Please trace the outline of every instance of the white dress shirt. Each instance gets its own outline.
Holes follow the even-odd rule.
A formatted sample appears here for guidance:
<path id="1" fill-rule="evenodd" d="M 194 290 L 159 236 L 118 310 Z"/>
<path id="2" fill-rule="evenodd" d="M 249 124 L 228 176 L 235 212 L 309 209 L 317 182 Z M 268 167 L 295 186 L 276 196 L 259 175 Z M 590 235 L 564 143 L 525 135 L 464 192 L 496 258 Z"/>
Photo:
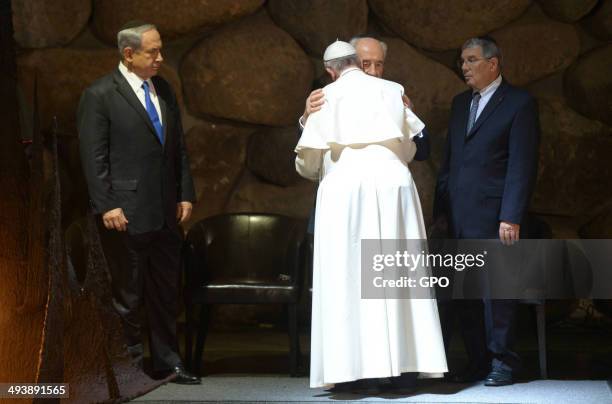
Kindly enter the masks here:
<path id="1" fill-rule="evenodd" d="M 134 73 L 129 71 L 125 65 L 121 61 L 119 64 L 119 70 L 126 79 L 138 98 L 146 111 L 146 105 L 145 94 L 144 90 L 142 86 L 144 82 L 139 76 Z M 161 124 L 163 125 L 162 116 L 159 102 L 154 85 L 150 79 L 148 79 L 149 88 L 150 96 L 152 102 L 156 109 Z"/>
<path id="2" fill-rule="evenodd" d="M 500 85 L 502 81 L 501 73 L 497 78 L 486 87 L 479 92 L 481 96 L 479 101 L 478 108 L 476 115 L 476 121 L 484 109 L 494 93 Z"/>

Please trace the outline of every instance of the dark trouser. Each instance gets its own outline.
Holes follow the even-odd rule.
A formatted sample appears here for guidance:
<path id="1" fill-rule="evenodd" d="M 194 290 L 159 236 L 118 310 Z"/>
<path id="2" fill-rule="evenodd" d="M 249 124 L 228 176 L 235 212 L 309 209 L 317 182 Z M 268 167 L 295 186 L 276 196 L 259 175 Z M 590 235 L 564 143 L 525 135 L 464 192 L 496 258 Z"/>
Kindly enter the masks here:
<path id="1" fill-rule="evenodd" d="M 467 299 L 465 300 L 449 300 L 439 301 L 440 314 L 445 348 L 448 354 L 450 341 L 456 321 L 459 321 L 460 326 L 460 330 L 468 358 L 470 367 L 479 368 L 488 366 L 488 357 L 486 349 L 486 337 L 483 313 L 484 313 L 483 300 Z"/>
<path id="2" fill-rule="evenodd" d="M 515 332 L 514 328 L 515 324 L 517 307 L 517 300 L 484 300 L 484 320 L 487 338 L 487 347 L 492 356 L 492 370 L 498 370 L 517 371 L 520 366 L 520 358 L 513 350 L 515 338 Z"/>
<path id="3" fill-rule="evenodd" d="M 514 332 L 517 304 L 517 300 L 495 300 L 485 299 L 481 300 L 464 300 L 440 301 L 440 312 L 444 341 L 447 351 L 455 321 L 459 319 L 461 332 L 468 357 L 470 367 L 481 368 L 491 366 L 490 370 L 496 370 L 500 369 L 512 371 L 518 370 L 520 363 L 519 357 L 513 350 L 515 332 Z"/>
<path id="4" fill-rule="evenodd" d="M 460 296 L 473 297 L 472 299 L 452 299 L 448 293 L 438 301 L 445 347 L 447 351 L 456 319 L 460 324 L 460 328 L 469 361 L 469 366 L 473 369 L 503 370 L 516 371 L 520 365 L 519 356 L 513 351 L 517 300 L 486 299 L 480 297 L 499 296 L 506 286 L 511 290 L 517 277 L 512 273 L 507 274 L 507 278 L 499 278 L 500 271 L 494 272 L 498 274 L 492 279 L 489 273 L 497 264 L 503 268 L 503 262 L 496 261 L 505 259 L 503 254 L 491 252 L 505 248 L 496 238 L 475 241 L 458 241 L 458 244 L 448 240 L 435 244 L 436 253 L 453 254 L 466 252 L 473 253 L 478 250 L 489 251 L 487 266 L 483 270 L 458 273 L 451 271 L 450 275 L 455 280 L 462 278 Z"/>
<path id="5" fill-rule="evenodd" d="M 129 351 L 135 360 L 144 353 L 142 347 L 141 322 L 139 314 L 140 305 L 144 303 L 149 329 L 149 336 L 153 370 L 158 371 L 169 370 L 182 362 L 178 353 L 176 321 L 178 314 L 178 295 L 179 289 L 181 237 L 177 232 L 165 227 L 160 230 L 142 234 L 131 235 L 126 232 L 105 229 L 99 220 L 100 237 L 112 280 L 113 304 L 121 318 Z"/>

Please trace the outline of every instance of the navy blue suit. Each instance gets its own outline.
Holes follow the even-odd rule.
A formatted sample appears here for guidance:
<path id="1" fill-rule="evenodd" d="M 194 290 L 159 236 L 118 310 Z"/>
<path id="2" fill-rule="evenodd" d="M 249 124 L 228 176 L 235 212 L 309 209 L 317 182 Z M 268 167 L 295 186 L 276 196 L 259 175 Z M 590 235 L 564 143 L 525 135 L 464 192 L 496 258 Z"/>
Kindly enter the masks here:
<path id="1" fill-rule="evenodd" d="M 466 130 L 472 94 L 471 89 L 456 96 L 453 100 L 444 160 L 441 166 L 438 178 L 434 211 L 435 216 L 446 214 L 452 237 L 482 239 L 491 238 L 498 239 L 499 221 L 521 224 L 525 216 L 537 173 L 539 138 L 538 112 L 535 100 L 526 92 L 503 81 L 476 121 L 470 133 L 466 135 Z"/>
<path id="2" fill-rule="evenodd" d="M 477 119 L 470 133 L 466 133 L 469 113 L 472 97 L 472 90 L 461 93 L 453 99 L 444 159 L 438 177 L 434 209 L 434 218 L 447 217 L 449 237 L 460 239 L 499 239 L 500 220 L 521 225 L 524 221 L 537 174 L 538 153 L 540 136 L 537 103 L 527 92 L 502 81 Z M 482 302 L 463 302 L 459 304 L 471 308 L 460 313 L 466 347 L 471 360 L 479 366 L 486 362 L 485 343 L 493 357 L 492 368 L 501 367 L 514 371 L 518 366 L 518 356 L 511 350 L 516 301 L 510 300 L 484 300 L 484 325 L 482 321 Z M 523 235 L 524 226 L 520 226 Z"/>

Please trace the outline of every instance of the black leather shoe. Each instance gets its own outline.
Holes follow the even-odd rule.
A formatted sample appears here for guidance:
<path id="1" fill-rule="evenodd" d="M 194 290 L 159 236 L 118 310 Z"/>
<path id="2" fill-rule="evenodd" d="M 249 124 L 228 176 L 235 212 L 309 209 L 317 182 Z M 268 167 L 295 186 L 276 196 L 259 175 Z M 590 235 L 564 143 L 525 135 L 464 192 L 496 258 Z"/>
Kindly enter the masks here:
<path id="1" fill-rule="evenodd" d="M 491 386 L 496 387 L 501 386 L 512 385 L 513 383 L 512 373 L 510 371 L 498 370 L 494 370 L 486 377 L 484 385 L 487 386 Z"/>
<path id="2" fill-rule="evenodd" d="M 484 380 L 487 376 L 487 370 L 482 368 L 477 368 L 471 367 L 460 373 L 448 375 L 446 379 L 450 382 L 455 383 L 473 383 L 478 382 Z"/>
<path id="3" fill-rule="evenodd" d="M 185 369 L 182 365 L 174 366 L 174 373 L 176 374 L 176 378 L 171 383 L 190 385 L 194 385 L 201 384 L 201 379 L 185 370 Z"/>

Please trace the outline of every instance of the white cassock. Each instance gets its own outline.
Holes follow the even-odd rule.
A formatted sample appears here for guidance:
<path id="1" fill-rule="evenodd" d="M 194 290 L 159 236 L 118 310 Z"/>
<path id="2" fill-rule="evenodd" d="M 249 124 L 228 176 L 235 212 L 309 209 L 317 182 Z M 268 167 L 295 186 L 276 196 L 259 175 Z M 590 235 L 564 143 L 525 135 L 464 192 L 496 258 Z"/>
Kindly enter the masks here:
<path id="1" fill-rule="evenodd" d="M 403 88 L 400 84 L 369 76 L 356 68 L 345 70 L 337 80 L 323 89 L 326 101 L 321 110 L 310 115 L 296 149 L 296 169 L 304 177 L 320 181 L 317 197 L 315 222 L 310 384 L 312 388 L 360 379 L 397 376 L 404 372 L 419 372 L 421 377 L 441 377 L 447 367 L 436 301 L 432 299 L 361 299 L 361 239 L 425 239 L 426 235 L 418 193 L 407 165 L 417 150 L 412 138 L 425 126 L 402 102 Z"/>

